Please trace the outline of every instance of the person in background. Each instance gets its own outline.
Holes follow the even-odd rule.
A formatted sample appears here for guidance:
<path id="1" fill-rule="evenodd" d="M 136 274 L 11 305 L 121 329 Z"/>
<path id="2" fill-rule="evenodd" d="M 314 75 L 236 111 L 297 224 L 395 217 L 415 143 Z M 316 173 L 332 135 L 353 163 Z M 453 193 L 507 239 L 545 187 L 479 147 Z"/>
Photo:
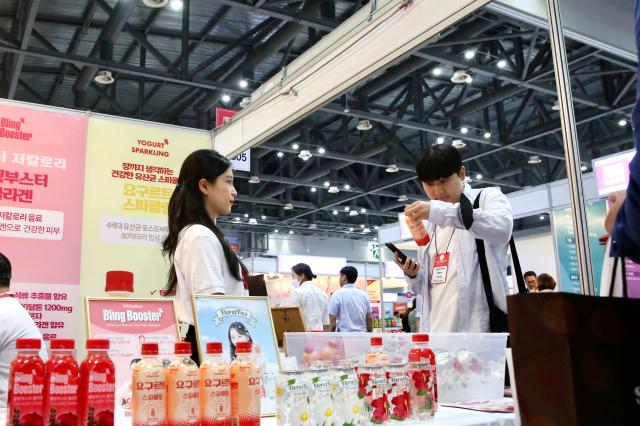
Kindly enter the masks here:
<path id="1" fill-rule="evenodd" d="M 411 310 L 408 315 L 408 318 L 410 330 L 411 333 L 416 333 L 419 329 L 419 311 L 418 307 L 419 303 L 418 304 L 420 296 L 416 296 L 413 301 Z"/>
<path id="2" fill-rule="evenodd" d="M 634 130 L 635 154 L 629 166 L 629 182 L 626 191 L 610 194 L 609 198 L 610 208 L 604 225 L 612 239 L 610 256 L 615 257 L 627 257 L 635 262 L 640 264 L 640 79 L 636 79 L 636 102 L 632 114 L 632 126 Z M 635 29 L 636 47 L 640 56 L 640 0 L 635 1 Z M 640 61 L 637 69 L 640 73 Z"/>
<path id="3" fill-rule="evenodd" d="M 537 276 L 535 272 L 533 271 L 527 271 L 523 276 L 528 289 L 530 293 L 533 293 L 537 291 Z"/>
<path id="4" fill-rule="evenodd" d="M 358 276 L 358 270 L 351 266 L 346 266 L 340 270 L 340 276 L 339 281 L 341 288 L 335 292 L 329 300 L 328 309 L 330 325 L 329 329 L 332 331 L 347 332 L 372 332 L 373 328 L 372 308 L 368 294 L 354 286 Z"/>
<path id="5" fill-rule="evenodd" d="M 225 236 L 216 224 L 217 218 L 230 213 L 237 194 L 233 184 L 234 179 L 230 161 L 215 151 L 208 148 L 194 152 L 187 157 L 182 164 L 177 184 L 169 201 L 168 220 L 168 235 L 163 244 L 163 254 L 171 260 L 171 266 L 165 291 L 168 296 L 175 296 L 178 320 L 189 325 L 185 340 L 191 343 L 193 360 L 199 364 L 198 345 L 195 330 L 191 299 L 192 294 L 247 295 L 245 278 L 247 269 L 232 250 Z"/>
<path id="6" fill-rule="evenodd" d="M 431 202 L 419 201 L 407 206 L 404 211 L 410 222 L 424 221 L 431 243 L 418 249 L 419 262 L 410 258 L 401 263 L 396 253 L 394 261 L 404 271 L 406 280 L 411 289 L 422 296 L 422 308 L 420 314 L 420 332 L 490 332 L 490 312 L 485 293 L 476 244 L 476 239 L 482 240 L 484 246 L 495 307 L 507 313 L 506 296 L 508 292 L 507 273 L 507 250 L 513 227 L 513 217 L 509 201 L 499 188 L 472 189 L 465 181 L 466 173 L 459 151 L 452 146 L 443 144 L 428 147 L 416 165 L 416 173 Z M 479 196 L 479 207 L 474 210 L 473 205 Z"/>
<path id="7" fill-rule="evenodd" d="M 554 292 L 556 287 L 556 283 L 554 279 L 550 275 L 546 273 L 541 273 L 537 278 L 537 292 Z"/>
<path id="8" fill-rule="evenodd" d="M 15 296 L 10 290 L 10 283 L 12 275 L 12 268 L 9 259 L 0 252 L 0 370 L 0 409 L 6 408 L 8 393 L 8 386 L 10 371 L 10 365 L 17 353 L 16 348 L 16 340 L 20 338 L 36 338 L 42 340 L 40 354 L 41 358 L 45 361 L 47 360 L 47 350 L 41 334 L 32 318 Z"/>
<path id="9" fill-rule="evenodd" d="M 328 300 L 327 295 L 313 284 L 312 280 L 318 277 L 313 273 L 309 265 L 302 263 L 292 266 L 292 284 L 294 288 L 291 294 L 291 299 L 294 305 L 299 307 L 304 320 L 307 331 L 323 331 L 329 328 L 329 316 L 327 310 Z"/>
<path id="10" fill-rule="evenodd" d="M 393 312 L 393 320 L 396 327 L 401 327 L 402 325 L 402 320 L 400 314 L 400 312 L 396 310 L 396 311 Z"/>

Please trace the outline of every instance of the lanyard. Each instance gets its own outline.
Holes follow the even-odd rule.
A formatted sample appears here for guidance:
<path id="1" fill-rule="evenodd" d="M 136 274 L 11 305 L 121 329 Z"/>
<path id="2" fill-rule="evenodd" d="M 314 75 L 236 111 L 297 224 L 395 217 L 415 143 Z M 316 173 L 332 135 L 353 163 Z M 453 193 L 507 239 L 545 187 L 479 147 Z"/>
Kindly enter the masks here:
<path id="1" fill-rule="evenodd" d="M 437 225 L 434 229 L 434 243 L 436 256 L 440 254 L 441 252 L 438 251 L 437 238 Z M 456 230 L 455 227 L 451 234 L 450 238 L 448 242 L 445 250 L 444 253 L 448 252 L 448 250 L 454 234 Z"/>

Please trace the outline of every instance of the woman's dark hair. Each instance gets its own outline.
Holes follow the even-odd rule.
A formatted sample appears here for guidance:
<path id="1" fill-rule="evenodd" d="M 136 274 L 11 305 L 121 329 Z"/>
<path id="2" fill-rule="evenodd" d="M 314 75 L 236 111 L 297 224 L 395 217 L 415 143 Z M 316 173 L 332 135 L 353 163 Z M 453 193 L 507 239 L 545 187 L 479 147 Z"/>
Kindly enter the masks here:
<path id="1" fill-rule="evenodd" d="M 205 226 L 213 232 L 221 243 L 226 261 L 231 275 L 238 280 L 242 280 L 242 273 L 246 273 L 247 269 L 232 250 L 224 234 L 216 225 L 207 212 L 204 202 L 204 196 L 199 187 L 200 180 L 204 179 L 211 183 L 228 170 L 231 165 L 229 160 L 214 150 L 204 149 L 192 152 L 183 162 L 176 187 L 169 201 L 168 216 L 168 235 L 163 244 L 163 255 L 168 256 L 172 263 L 165 289 L 167 295 L 174 295 L 177 287 L 177 276 L 173 261 L 179 238 L 180 232 L 187 226 L 197 224 Z"/>
<path id="2" fill-rule="evenodd" d="M 537 278 L 537 287 L 538 291 L 547 290 L 555 290 L 556 286 L 556 283 L 552 276 L 546 273 L 541 273 Z"/>
<path id="3" fill-rule="evenodd" d="M 228 335 L 229 342 L 230 346 L 231 356 L 231 361 L 237 358 L 236 352 L 236 348 L 231 339 L 231 334 L 232 329 L 248 338 L 248 341 L 253 342 L 253 341 L 248 330 L 243 323 L 239 322 L 234 322 L 229 326 Z"/>
<path id="4" fill-rule="evenodd" d="M 462 166 L 462 160 L 459 151 L 452 146 L 443 144 L 427 147 L 418 161 L 416 165 L 416 171 L 418 179 L 422 182 L 430 183 L 442 179 L 448 178 L 454 173 L 459 174 Z"/>
<path id="5" fill-rule="evenodd" d="M 311 280 L 317 278 L 317 275 L 314 275 L 309 265 L 304 263 L 301 263 L 297 264 L 292 267 L 292 271 L 298 275 L 300 275 L 304 276 L 306 280 Z"/>

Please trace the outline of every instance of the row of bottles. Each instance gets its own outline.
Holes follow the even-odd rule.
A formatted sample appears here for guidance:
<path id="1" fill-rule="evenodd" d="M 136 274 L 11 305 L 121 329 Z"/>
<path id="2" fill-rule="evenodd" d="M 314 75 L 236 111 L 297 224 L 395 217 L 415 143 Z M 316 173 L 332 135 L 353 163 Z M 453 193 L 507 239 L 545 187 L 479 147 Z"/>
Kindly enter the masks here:
<path id="1" fill-rule="evenodd" d="M 16 339 L 17 356 L 11 363 L 10 371 L 7 420 L 7 426 L 39 426 L 43 425 L 78 426 L 114 426 L 115 386 L 115 368 L 108 355 L 109 341 L 101 339 L 90 339 L 86 341 L 87 357 L 79 366 L 74 355 L 75 343 L 73 339 L 52 339 L 50 345 L 51 355 L 45 365 L 39 354 L 41 343 L 40 339 Z"/>
<path id="2" fill-rule="evenodd" d="M 252 342 L 238 342 L 236 346 L 237 357 L 230 365 L 222 358 L 222 342 L 209 342 L 206 346 L 207 359 L 198 367 L 191 359 L 191 344 L 184 342 L 175 343 L 175 358 L 165 370 L 158 357 L 158 345 L 154 343 L 146 343 L 142 345 L 142 359 L 133 369 L 132 396 L 133 426 L 232 426 L 256 426 L 260 424 L 260 404 L 261 394 L 260 375 L 251 356 L 252 350 Z"/>

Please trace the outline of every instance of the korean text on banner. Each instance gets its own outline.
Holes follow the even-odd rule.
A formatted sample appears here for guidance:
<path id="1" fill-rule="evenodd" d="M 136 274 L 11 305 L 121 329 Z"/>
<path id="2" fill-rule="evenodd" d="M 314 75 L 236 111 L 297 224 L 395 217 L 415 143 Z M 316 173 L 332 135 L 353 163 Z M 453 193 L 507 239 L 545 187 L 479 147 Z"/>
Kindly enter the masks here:
<path id="1" fill-rule="evenodd" d="M 36 322 L 45 339 L 74 336 L 75 311 L 79 305 L 80 257 L 87 118 L 84 114 L 49 110 L 8 102 L 0 102 L 0 251 L 10 259 L 13 269 L 12 289 Z"/>

